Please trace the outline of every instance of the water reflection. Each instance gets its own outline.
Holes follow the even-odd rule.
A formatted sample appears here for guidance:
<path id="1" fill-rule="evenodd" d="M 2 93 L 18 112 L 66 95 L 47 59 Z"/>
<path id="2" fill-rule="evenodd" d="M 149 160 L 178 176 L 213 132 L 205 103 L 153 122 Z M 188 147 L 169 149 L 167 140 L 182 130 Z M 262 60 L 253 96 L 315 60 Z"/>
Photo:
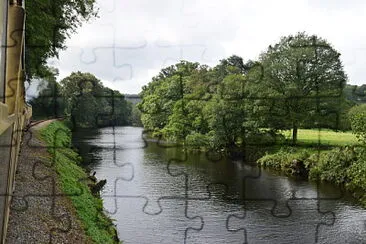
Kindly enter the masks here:
<path id="1" fill-rule="evenodd" d="M 361 243 L 366 240 L 365 224 L 366 214 L 364 210 L 342 195 L 340 189 L 325 184 L 318 186 L 313 183 L 293 179 L 237 161 L 223 159 L 215 161 L 209 160 L 205 153 L 184 153 L 181 148 L 165 148 L 155 142 L 146 144 L 141 138 L 142 128 L 128 127 L 102 128 L 96 132 L 85 131 L 74 135 L 74 141 L 83 157 L 89 155 L 88 167 L 96 171 L 99 179 L 108 179 L 103 194 L 106 209 L 116 221 L 120 237 L 126 243 L 182 243 L 185 238 L 187 243 L 270 243 L 352 243 Z M 187 155 L 187 160 L 181 161 Z M 320 196 L 324 200 L 317 200 Z"/>

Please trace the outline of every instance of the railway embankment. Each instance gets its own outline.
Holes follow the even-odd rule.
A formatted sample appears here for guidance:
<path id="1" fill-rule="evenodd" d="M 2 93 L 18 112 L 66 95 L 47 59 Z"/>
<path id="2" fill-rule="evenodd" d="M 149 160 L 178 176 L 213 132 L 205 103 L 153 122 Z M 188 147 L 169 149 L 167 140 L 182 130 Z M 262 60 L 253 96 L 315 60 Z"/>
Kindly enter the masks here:
<path id="1" fill-rule="evenodd" d="M 111 220 L 103 212 L 103 202 L 99 197 L 92 194 L 88 186 L 88 175 L 79 164 L 81 159 L 79 155 L 71 149 L 71 131 L 60 121 L 48 121 L 32 127 L 24 134 L 15 181 L 15 189 L 11 206 L 9 225 L 7 235 L 7 243 L 119 243 L 115 228 Z"/>

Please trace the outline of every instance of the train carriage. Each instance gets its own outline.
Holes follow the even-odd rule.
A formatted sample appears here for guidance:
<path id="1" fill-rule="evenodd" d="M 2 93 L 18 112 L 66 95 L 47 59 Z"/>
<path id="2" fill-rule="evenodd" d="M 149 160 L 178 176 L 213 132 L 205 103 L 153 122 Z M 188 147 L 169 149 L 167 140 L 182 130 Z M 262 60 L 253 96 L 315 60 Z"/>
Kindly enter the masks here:
<path id="1" fill-rule="evenodd" d="M 14 0 L 8 1 L 0 1 L 0 42 L 1 46 L 0 55 L 0 239 L 3 244 L 5 240 L 9 216 L 11 197 L 14 186 L 14 181 L 21 141 L 24 129 L 29 122 L 31 115 L 31 107 L 25 102 L 24 73 L 24 36 L 25 18 L 24 1 Z"/>

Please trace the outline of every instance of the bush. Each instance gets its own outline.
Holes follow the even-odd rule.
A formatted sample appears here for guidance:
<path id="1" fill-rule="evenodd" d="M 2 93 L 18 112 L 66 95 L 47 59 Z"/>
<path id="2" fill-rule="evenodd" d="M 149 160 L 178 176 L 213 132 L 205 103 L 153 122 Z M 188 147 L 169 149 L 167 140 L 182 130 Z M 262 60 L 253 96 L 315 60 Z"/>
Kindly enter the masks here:
<path id="1" fill-rule="evenodd" d="M 311 169 L 309 175 L 311 179 L 319 179 L 323 181 L 327 181 L 332 182 L 338 184 L 346 184 L 352 181 L 353 177 L 348 172 L 349 169 L 353 167 L 359 158 L 358 157 L 360 153 L 360 149 L 352 147 L 342 147 L 340 148 L 336 148 L 330 151 L 321 153 L 319 156 L 318 162 Z"/>
<path id="2" fill-rule="evenodd" d="M 187 146 L 192 148 L 193 149 L 204 149 L 208 147 L 209 147 L 209 140 L 208 136 L 204 135 L 200 133 L 194 132 L 186 137 L 186 142 Z"/>
<path id="3" fill-rule="evenodd" d="M 309 177 L 312 179 L 319 179 L 323 181 L 327 181 L 341 185 L 345 185 L 346 189 L 351 191 L 356 198 L 360 199 L 364 206 L 366 206 L 366 177 L 365 179 L 366 171 L 366 151 L 364 147 L 345 147 L 341 148 L 338 148 L 331 151 L 320 154 L 318 162 L 310 171 Z"/>
<path id="4" fill-rule="evenodd" d="M 350 121 L 353 133 L 354 133 L 360 142 L 365 143 L 366 143 L 366 104 L 362 104 L 362 105 L 355 106 L 351 108 L 348 114 L 348 117 Z"/>
<path id="5" fill-rule="evenodd" d="M 276 134 L 272 134 L 268 132 L 254 131 L 250 131 L 252 132 L 248 132 L 245 139 L 247 144 L 250 145 L 271 145 L 275 144 L 276 140 Z"/>
<path id="6" fill-rule="evenodd" d="M 315 153 L 309 149 L 297 149 L 293 147 L 284 147 L 275 153 L 271 154 L 267 154 L 256 161 L 262 166 L 267 167 L 278 169 L 288 174 L 292 175 L 296 174 L 297 169 L 296 168 L 297 165 L 294 165 L 294 162 L 302 162 L 306 170 L 309 170 L 309 163 L 307 163 L 308 158 Z"/>
<path id="7" fill-rule="evenodd" d="M 353 164 L 350 165 L 347 170 L 347 175 L 350 180 L 347 184 L 347 186 L 350 190 L 355 191 L 360 190 L 364 192 L 366 192 L 366 161 L 366 150 L 363 148 L 355 148 L 355 154 Z"/>

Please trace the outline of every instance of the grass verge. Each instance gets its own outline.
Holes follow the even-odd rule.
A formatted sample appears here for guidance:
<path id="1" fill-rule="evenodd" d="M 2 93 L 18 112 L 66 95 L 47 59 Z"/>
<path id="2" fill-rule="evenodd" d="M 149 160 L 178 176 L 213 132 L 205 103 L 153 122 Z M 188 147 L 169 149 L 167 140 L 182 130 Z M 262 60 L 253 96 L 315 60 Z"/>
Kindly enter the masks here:
<path id="1" fill-rule="evenodd" d="M 76 152 L 71 149 L 71 131 L 61 122 L 55 121 L 40 130 L 41 139 L 45 141 L 53 160 L 53 164 L 58 175 L 61 188 L 65 194 L 69 196 L 84 227 L 86 234 L 96 243 L 119 243 L 112 220 L 103 213 L 103 203 L 102 199 L 93 196 L 88 186 L 87 176 L 88 176 L 81 166 L 77 165 L 81 162 L 81 158 Z"/>

